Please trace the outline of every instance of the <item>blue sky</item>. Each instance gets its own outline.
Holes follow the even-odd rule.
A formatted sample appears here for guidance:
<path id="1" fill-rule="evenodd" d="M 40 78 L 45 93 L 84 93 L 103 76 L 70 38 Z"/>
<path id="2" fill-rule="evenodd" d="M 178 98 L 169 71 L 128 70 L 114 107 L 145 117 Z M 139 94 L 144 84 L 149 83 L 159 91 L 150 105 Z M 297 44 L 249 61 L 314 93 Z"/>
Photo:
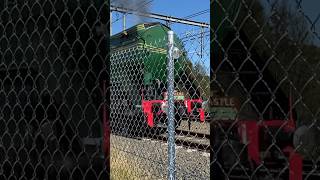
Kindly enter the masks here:
<path id="1" fill-rule="evenodd" d="M 204 14 L 197 16 L 191 18 L 191 20 L 209 23 L 210 21 L 210 0 L 153 0 L 149 5 L 148 11 L 154 13 L 183 18 L 201 11 L 208 10 Z M 210 61 L 210 43 L 209 45 L 210 39 L 208 32 L 206 37 L 205 42 L 204 52 L 202 58 L 198 55 L 196 55 L 195 51 L 200 51 L 198 47 L 200 47 L 199 40 L 192 40 L 186 42 L 186 49 L 189 49 L 191 54 L 188 56 L 195 62 L 201 62 L 206 68 L 209 75 Z M 200 29 L 196 27 L 187 25 L 177 24 L 172 24 L 171 27 L 174 32 L 181 37 L 186 36 L 182 34 L 184 34 L 187 32 L 195 33 L 200 31 Z M 115 34 L 121 31 L 123 27 L 122 14 L 114 12 L 112 14 L 112 34 Z M 142 21 L 145 22 L 155 22 L 160 20 L 157 20 L 148 18 L 140 19 L 134 15 L 126 15 L 126 28 L 129 28 Z M 151 0 L 145 0 L 144 3 L 140 0 L 120 0 L 125 3 L 131 1 L 129 2 L 135 1 L 138 5 L 142 4 L 147 3 Z M 206 30 L 209 31 L 209 29 Z"/>
<path id="2" fill-rule="evenodd" d="M 150 12 L 155 13 L 157 13 L 170 16 L 181 17 L 185 17 L 203 10 L 210 9 L 210 1 L 208 0 L 153 0 L 150 4 Z M 210 17 L 210 13 L 207 13 L 202 15 L 194 17 L 190 20 L 205 22 L 209 23 Z M 120 20 L 112 24 L 112 26 L 113 34 L 122 30 L 122 20 Z M 131 15 L 127 15 L 127 26 L 128 28 L 136 24 L 136 20 L 137 20 L 136 16 Z M 118 18 L 114 12 L 112 18 L 114 22 L 117 18 Z M 183 31 L 178 26 L 174 26 L 175 30 L 178 31 Z M 155 21 L 152 19 L 145 19 L 149 21 Z M 130 0 L 133 1 L 140 2 L 142 1 L 136 0 Z"/>

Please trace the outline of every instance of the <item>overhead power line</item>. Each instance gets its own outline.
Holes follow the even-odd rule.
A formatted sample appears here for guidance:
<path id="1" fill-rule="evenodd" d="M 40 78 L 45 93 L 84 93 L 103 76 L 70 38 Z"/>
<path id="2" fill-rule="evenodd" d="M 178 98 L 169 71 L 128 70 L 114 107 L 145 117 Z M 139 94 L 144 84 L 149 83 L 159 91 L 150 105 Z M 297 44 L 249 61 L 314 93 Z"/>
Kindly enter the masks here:
<path id="1" fill-rule="evenodd" d="M 115 11 L 124 13 L 133 14 L 140 16 L 142 16 L 150 18 L 172 22 L 185 24 L 202 27 L 209 28 L 210 26 L 208 23 L 195 21 L 184 19 L 186 18 L 179 18 L 170 16 L 160 15 L 162 14 L 148 13 L 135 11 L 131 9 L 124 8 L 113 6 L 111 6 L 110 9 L 111 11 Z"/>
<path id="2" fill-rule="evenodd" d="M 200 11 L 198 12 L 185 17 L 183 18 L 188 19 L 189 19 L 203 14 L 211 12 L 210 11 L 210 9 L 205 9 L 207 10 Z"/>

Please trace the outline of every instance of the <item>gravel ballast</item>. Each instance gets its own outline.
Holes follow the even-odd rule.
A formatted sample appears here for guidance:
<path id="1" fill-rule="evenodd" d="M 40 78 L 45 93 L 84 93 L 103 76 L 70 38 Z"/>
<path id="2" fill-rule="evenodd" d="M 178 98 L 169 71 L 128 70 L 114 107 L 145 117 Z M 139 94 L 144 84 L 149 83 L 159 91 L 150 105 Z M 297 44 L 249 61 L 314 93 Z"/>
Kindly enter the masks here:
<path id="1" fill-rule="evenodd" d="M 161 141 L 153 140 L 145 138 L 139 139 L 129 138 L 115 135 L 111 135 L 111 148 L 120 155 L 111 154 L 111 167 L 114 165 L 121 166 L 122 163 L 123 166 L 132 168 L 125 173 L 131 172 L 132 179 L 167 179 L 167 166 L 168 162 L 167 149 L 168 148 L 167 143 Z M 189 180 L 198 179 L 210 179 L 209 173 L 210 169 L 210 157 L 209 153 L 199 151 L 176 145 L 176 174 L 177 179 Z M 120 173 L 118 172 L 110 172 L 113 173 Z"/>

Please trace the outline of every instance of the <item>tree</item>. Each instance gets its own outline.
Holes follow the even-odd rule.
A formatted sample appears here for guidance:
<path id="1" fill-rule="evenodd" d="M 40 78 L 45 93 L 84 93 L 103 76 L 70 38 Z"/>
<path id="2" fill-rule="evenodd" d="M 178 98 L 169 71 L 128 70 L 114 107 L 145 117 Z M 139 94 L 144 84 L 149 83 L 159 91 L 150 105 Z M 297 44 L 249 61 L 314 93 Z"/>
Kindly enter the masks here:
<path id="1" fill-rule="evenodd" d="M 199 84 L 199 87 L 201 94 L 204 99 L 208 99 L 209 97 L 210 90 L 209 86 L 210 78 L 206 71 L 204 65 L 200 62 L 199 61 L 195 63 L 193 69 L 194 69 L 195 79 Z"/>

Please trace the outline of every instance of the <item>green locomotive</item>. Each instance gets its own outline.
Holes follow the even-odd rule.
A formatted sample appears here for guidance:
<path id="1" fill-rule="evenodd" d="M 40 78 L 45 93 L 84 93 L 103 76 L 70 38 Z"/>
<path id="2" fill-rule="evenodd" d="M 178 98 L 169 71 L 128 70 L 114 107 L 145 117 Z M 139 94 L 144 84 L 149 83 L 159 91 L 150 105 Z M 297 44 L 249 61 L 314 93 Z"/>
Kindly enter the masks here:
<path id="1" fill-rule="evenodd" d="M 111 51 L 111 73 L 110 77 L 111 83 L 111 102 L 114 106 L 111 109 L 111 117 L 115 117 L 118 112 L 119 114 L 119 109 L 125 110 L 124 114 L 143 117 L 143 123 L 146 123 L 150 127 L 166 126 L 166 113 L 167 103 L 166 98 L 167 60 L 167 32 L 170 28 L 160 23 L 143 23 L 132 27 L 111 37 L 110 41 Z M 196 84 L 187 82 L 192 82 L 190 75 L 188 72 L 190 61 L 187 57 L 183 44 L 175 34 L 174 38 L 175 46 L 182 52 L 179 58 L 175 60 L 174 71 L 175 69 L 175 83 L 176 91 L 175 95 L 176 113 L 176 122 L 178 127 L 183 117 L 190 117 L 191 114 L 198 117 L 203 121 L 204 119 L 204 112 L 200 106 L 202 102 L 200 97 L 200 93 L 197 89 Z M 128 124 L 135 125 L 136 121 Z M 127 103 L 122 103 L 124 99 Z"/>

